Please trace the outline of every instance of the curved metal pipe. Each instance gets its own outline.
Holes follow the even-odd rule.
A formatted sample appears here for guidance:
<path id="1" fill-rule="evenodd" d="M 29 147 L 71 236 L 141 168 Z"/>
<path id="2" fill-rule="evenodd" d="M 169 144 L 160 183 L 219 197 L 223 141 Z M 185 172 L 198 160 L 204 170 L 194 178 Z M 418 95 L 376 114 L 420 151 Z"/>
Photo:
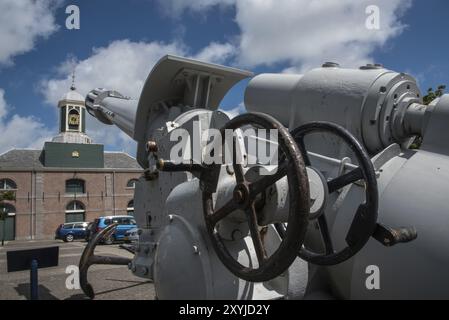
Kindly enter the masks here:
<path id="1" fill-rule="evenodd" d="M 94 299 L 95 295 L 93 288 L 89 282 L 87 278 L 87 273 L 90 266 L 96 264 L 119 265 L 127 265 L 133 260 L 131 259 L 122 257 L 100 256 L 96 256 L 94 252 L 97 245 L 102 239 L 111 236 L 118 224 L 114 223 L 97 233 L 93 239 L 87 244 L 80 259 L 79 266 L 80 281 L 80 285 L 83 291 L 90 299 Z"/>

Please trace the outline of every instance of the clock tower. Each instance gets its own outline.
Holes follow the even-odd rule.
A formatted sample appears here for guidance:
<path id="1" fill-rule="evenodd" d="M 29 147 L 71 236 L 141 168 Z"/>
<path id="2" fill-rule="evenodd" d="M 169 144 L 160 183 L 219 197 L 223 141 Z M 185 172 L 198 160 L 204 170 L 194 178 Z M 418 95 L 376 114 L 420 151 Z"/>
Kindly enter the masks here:
<path id="1" fill-rule="evenodd" d="M 86 110 L 84 97 L 76 91 L 76 88 L 73 79 L 70 91 L 66 93 L 58 103 L 60 118 L 59 134 L 53 138 L 52 142 L 72 143 L 89 144 L 93 142 L 90 137 L 86 135 Z M 71 77 L 74 79 L 74 76 Z"/>
<path id="2" fill-rule="evenodd" d="M 91 139 L 86 133 L 86 119 L 87 115 L 84 97 L 76 91 L 73 74 L 70 91 L 66 93 L 58 103 L 60 117 L 59 130 L 59 134 L 52 139 L 52 141 L 45 142 L 42 159 L 43 163 L 45 167 L 69 168 L 104 168 L 104 146 L 101 144 L 94 144 Z"/>

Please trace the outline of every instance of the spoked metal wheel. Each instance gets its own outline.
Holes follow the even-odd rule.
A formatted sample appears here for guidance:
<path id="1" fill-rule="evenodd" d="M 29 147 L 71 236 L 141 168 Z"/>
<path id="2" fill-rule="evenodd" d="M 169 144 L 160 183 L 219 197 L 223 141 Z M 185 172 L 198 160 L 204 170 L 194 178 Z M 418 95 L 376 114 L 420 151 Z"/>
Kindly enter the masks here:
<path id="1" fill-rule="evenodd" d="M 300 151 L 287 129 L 272 117 L 261 113 L 248 113 L 236 117 L 229 121 L 221 130 L 223 141 L 223 151 L 225 147 L 224 131 L 228 129 L 236 130 L 243 127 L 250 126 L 267 129 L 277 129 L 278 135 L 279 153 L 286 158 L 275 174 L 265 176 L 254 182 L 249 182 L 245 177 L 242 165 L 237 162 L 235 156 L 232 165 L 236 182 L 236 186 L 233 192 L 233 197 L 221 208 L 214 208 L 213 194 L 216 190 L 218 181 L 203 189 L 203 208 L 207 231 L 217 254 L 222 263 L 236 276 L 247 281 L 260 282 L 271 280 L 284 272 L 296 258 L 297 254 L 303 243 L 308 224 L 309 204 L 309 191 L 307 175 L 303 159 Z M 285 230 L 284 236 L 279 246 L 269 257 L 259 231 L 259 221 L 255 205 L 257 196 L 287 174 L 289 191 L 289 206 L 288 225 Z M 241 210 L 245 213 L 258 262 L 258 267 L 245 266 L 238 262 L 229 252 L 217 229 L 217 225 L 235 210 Z M 221 166 L 216 166 L 207 176 L 217 176 Z M 234 156 L 236 153 L 236 143 L 234 140 L 233 146 Z"/>
<path id="2" fill-rule="evenodd" d="M 330 133 L 340 138 L 348 145 L 355 155 L 358 161 L 359 166 L 351 171 L 327 182 L 327 187 L 329 194 L 337 191 L 346 186 L 358 181 L 364 181 L 365 198 L 365 202 L 359 205 L 356 211 L 348 232 L 345 238 L 346 246 L 342 249 L 338 251 L 334 251 L 334 245 L 330 233 L 326 217 L 324 213 L 317 218 L 325 249 L 325 253 L 314 252 L 304 247 L 299 252 L 299 257 L 314 264 L 321 265 L 336 265 L 349 259 L 362 249 L 376 229 L 378 213 L 378 193 L 377 182 L 373 165 L 368 154 L 365 149 L 355 137 L 344 128 L 336 124 L 328 122 L 314 122 L 301 126 L 292 131 L 292 135 L 302 153 L 306 166 L 311 166 L 311 165 L 304 142 L 304 137 L 312 133 L 318 133 L 323 132 Z M 281 224 L 276 224 L 276 228 L 281 237 L 285 237 L 285 226 Z"/>

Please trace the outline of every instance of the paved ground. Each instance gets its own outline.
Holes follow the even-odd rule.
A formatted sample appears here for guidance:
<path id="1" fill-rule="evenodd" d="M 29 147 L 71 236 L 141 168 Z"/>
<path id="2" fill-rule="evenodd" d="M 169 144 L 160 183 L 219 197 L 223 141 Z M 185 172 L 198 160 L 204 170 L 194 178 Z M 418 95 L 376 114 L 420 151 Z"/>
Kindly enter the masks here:
<path id="1" fill-rule="evenodd" d="M 45 269 L 39 269 L 39 289 L 40 299 L 52 300 L 79 299 L 88 299 L 81 290 L 70 290 L 66 288 L 66 280 L 69 275 L 65 273 L 67 265 L 78 265 L 80 257 L 85 246 L 85 242 L 66 243 L 55 240 L 46 241 L 10 241 L 4 247 L 0 247 L 0 300 L 16 300 L 29 299 L 29 271 L 7 273 L 6 252 L 12 250 L 26 249 L 59 245 L 59 266 Z M 91 267 L 89 271 L 89 281 L 92 285 L 96 293 L 95 299 L 104 300 L 122 300 L 129 299 L 133 300 L 154 299 L 154 288 L 152 283 L 148 280 L 136 277 L 130 272 L 126 266 L 117 266 L 97 265 Z M 116 245 L 99 245 L 96 249 L 96 254 L 132 257 L 130 253 Z"/>

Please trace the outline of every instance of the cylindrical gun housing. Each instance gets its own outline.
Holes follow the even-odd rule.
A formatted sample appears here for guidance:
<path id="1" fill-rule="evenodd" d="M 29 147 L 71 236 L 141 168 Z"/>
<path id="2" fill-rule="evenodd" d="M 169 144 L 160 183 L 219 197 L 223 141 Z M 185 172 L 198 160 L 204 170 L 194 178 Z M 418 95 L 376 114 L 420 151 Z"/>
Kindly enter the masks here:
<path id="1" fill-rule="evenodd" d="M 406 74 L 394 72 L 377 65 L 370 65 L 355 69 L 347 69 L 341 68 L 334 64 L 325 65 L 321 68 L 314 69 L 302 75 L 272 74 L 261 74 L 251 80 L 245 92 L 245 106 L 250 111 L 269 113 L 291 129 L 312 121 L 330 121 L 341 125 L 363 141 L 368 150 L 372 153 L 376 153 L 394 142 L 403 143 L 394 136 L 395 129 L 393 119 L 401 108 L 406 108 L 413 103 L 420 103 L 420 93 L 415 80 Z"/>

